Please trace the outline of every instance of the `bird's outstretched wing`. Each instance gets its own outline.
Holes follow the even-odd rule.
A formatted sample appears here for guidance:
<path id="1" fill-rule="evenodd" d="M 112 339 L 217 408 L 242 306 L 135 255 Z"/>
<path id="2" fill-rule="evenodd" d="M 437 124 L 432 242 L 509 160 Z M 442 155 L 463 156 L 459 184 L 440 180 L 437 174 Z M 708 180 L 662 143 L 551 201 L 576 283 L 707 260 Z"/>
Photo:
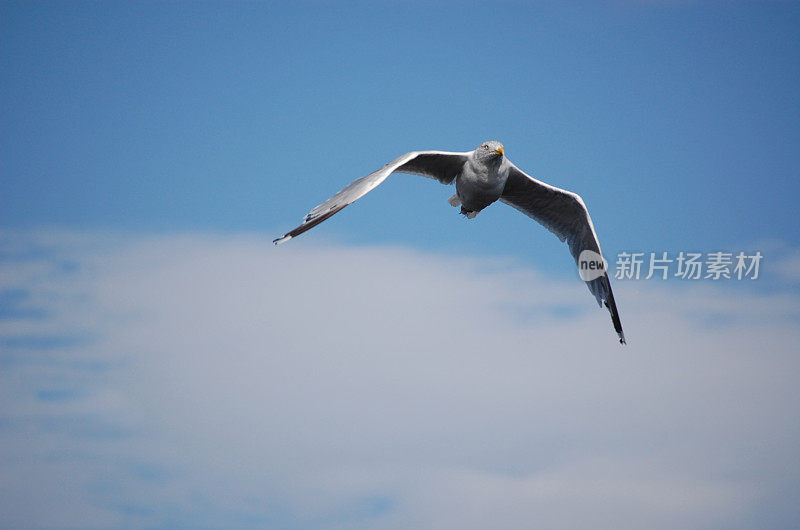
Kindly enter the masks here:
<path id="1" fill-rule="evenodd" d="M 581 253 L 585 250 L 590 250 L 602 256 L 598 239 L 589 213 L 581 197 L 574 193 L 554 187 L 531 177 L 512 164 L 509 175 L 500 200 L 522 212 L 544 226 L 553 233 L 562 241 L 566 241 L 577 265 Z M 621 343 L 626 343 L 607 272 L 599 277 L 585 283 L 600 305 L 604 304 L 609 310 L 613 324 Z"/>
<path id="2" fill-rule="evenodd" d="M 305 217 L 303 223 L 283 236 L 274 240 L 274 244 L 280 244 L 310 229 L 329 218 L 345 207 L 363 196 L 383 182 L 391 173 L 398 172 L 416 174 L 436 179 L 445 184 L 450 184 L 461 171 L 471 152 L 415 151 L 406 154 L 385 165 L 380 169 L 364 177 L 358 179 L 326 201 L 312 209 Z"/>

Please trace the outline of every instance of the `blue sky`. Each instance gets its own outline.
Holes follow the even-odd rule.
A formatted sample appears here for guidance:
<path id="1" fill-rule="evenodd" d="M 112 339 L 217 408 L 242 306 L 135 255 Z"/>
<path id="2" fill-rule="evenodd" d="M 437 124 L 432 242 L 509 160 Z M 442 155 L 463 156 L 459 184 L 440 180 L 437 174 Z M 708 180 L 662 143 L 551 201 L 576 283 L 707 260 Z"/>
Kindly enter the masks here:
<path id="1" fill-rule="evenodd" d="M 401 2 L 279 4 L 275 3 L 111 3 L 3 3 L 2 42 L 3 177 L 0 190 L 1 221 L 5 227 L 57 226 L 161 231 L 182 229 L 282 231 L 292 226 L 308 209 L 355 178 L 414 148 L 467 150 L 492 137 L 505 142 L 510 159 L 538 177 L 583 195 L 609 253 L 622 249 L 669 250 L 753 247 L 766 237 L 800 243 L 793 201 L 798 192 L 800 93 L 799 7 L 794 3 L 526 3 L 413 5 Z M 465 224 L 441 204 L 449 192 L 427 181 L 402 176 L 321 230 L 349 241 L 500 252 L 532 258 L 539 243 L 555 250 L 551 237 L 514 212 L 493 211 L 484 222 Z M 530 245 L 519 245 L 517 230 L 530 231 Z"/>
<path id="2" fill-rule="evenodd" d="M 521 528 L 536 520 L 546 527 L 744 528 L 797 526 L 800 485 L 797 322 L 800 317 L 800 229 L 794 204 L 800 192 L 800 5 L 794 2 L 618 2 L 600 3 L 214 2 L 0 2 L 0 458 L 0 525 L 58 527 Z M 444 202 L 453 191 L 425 178 L 396 174 L 361 201 L 291 243 L 275 248 L 270 241 L 295 226 L 309 209 L 345 185 L 412 149 L 470 150 L 489 138 L 504 142 L 507 156 L 524 171 L 585 198 L 609 261 L 621 251 L 763 252 L 759 281 L 614 281 L 629 347 L 619 349 L 607 319 L 577 279 L 566 246 L 530 219 L 498 203 L 468 222 Z"/>

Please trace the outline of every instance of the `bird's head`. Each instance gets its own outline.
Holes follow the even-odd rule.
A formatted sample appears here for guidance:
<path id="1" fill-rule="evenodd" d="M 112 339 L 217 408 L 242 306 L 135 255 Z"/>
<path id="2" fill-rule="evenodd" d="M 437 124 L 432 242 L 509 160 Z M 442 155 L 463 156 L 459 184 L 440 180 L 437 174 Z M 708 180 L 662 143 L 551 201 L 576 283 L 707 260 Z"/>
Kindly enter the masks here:
<path id="1" fill-rule="evenodd" d="M 500 160 L 504 155 L 504 149 L 502 144 L 497 141 L 486 141 L 477 148 L 475 152 L 478 159 L 487 162 L 494 160 Z"/>

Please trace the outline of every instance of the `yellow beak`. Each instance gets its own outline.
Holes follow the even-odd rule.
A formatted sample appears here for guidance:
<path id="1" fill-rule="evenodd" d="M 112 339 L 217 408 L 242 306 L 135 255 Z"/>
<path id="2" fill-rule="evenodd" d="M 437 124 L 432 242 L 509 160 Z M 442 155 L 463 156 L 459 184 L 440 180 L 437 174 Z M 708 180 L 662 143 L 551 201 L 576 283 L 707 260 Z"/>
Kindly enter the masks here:
<path id="1" fill-rule="evenodd" d="M 500 155 L 504 155 L 504 149 L 502 146 L 494 151 L 494 153 Z"/>

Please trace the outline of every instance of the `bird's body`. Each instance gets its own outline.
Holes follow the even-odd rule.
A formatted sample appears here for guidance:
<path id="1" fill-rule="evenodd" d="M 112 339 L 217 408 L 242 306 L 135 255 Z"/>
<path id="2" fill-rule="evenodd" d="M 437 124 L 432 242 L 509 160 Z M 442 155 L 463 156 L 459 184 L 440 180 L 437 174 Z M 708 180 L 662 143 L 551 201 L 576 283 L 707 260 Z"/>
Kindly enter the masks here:
<path id="1" fill-rule="evenodd" d="M 455 183 L 456 194 L 448 200 L 452 206 L 461 206 L 461 212 L 472 220 L 482 209 L 499 200 L 519 210 L 544 226 L 562 240 L 566 241 L 584 280 L 599 304 L 606 306 L 611 314 L 612 322 L 621 342 L 626 343 L 609 279 L 604 267 L 602 254 L 592 222 L 583 200 L 576 194 L 549 185 L 535 179 L 520 170 L 504 156 L 504 148 L 499 142 L 489 141 L 470 152 L 416 151 L 405 154 L 376 171 L 357 180 L 309 212 L 301 225 L 273 242 L 279 244 L 299 235 L 327 219 L 376 187 L 394 172 L 417 174 L 436 179 L 445 184 Z M 589 259 L 591 263 L 590 272 L 585 274 L 583 266 Z"/>
<path id="2" fill-rule="evenodd" d="M 509 174 L 510 164 L 502 154 L 502 146 L 497 142 L 486 142 L 487 149 L 480 148 L 472 152 L 455 180 L 456 194 L 461 203 L 462 212 L 466 214 L 476 214 L 500 198 Z M 481 156 L 487 153 L 490 156 Z"/>

